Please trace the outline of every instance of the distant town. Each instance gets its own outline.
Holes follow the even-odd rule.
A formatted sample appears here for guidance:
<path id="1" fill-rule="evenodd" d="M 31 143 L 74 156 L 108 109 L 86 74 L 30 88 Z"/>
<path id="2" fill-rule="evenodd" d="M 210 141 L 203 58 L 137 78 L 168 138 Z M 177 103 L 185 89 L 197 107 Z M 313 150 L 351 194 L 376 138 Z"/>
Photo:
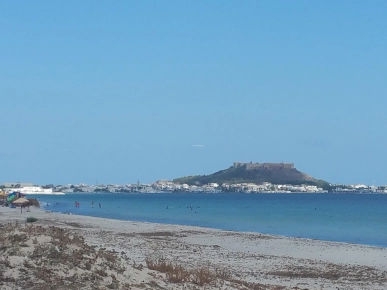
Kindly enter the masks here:
<path id="1" fill-rule="evenodd" d="M 119 184 L 106 184 L 88 185 L 83 183 L 79 184 L 53 185 L 55 184 L 42 185 L 38 185 L 31 183 L 13 182 L 15 183 L 3 183 L 0 187 L 3 191 L 8 192 L 17 191 L 20 189 L 32 187 L 39 187 L 43 189 L 48 189 L 53 192 L 72 193 L 170 193 L 174 192 L 185 193 L 223 193 L 230 192 L 253 193 L 327 193 L 328 191 L 313 185 L 305 185 L 273 184 L 269 182 L 264 182 L 260 184 L 250 183 L 238 183 L 234 184 L 224 183 L 223 184 L 211 183 L 203 185 L 195 185 L 181 184 L 166 180 L 159 180 L 151 184 L 137 183 L 121 185 Z M 347 185 L 338 185 L 331 184 L 333 188 L 331 192 L 335 192 L 340 193 L 345 192 L 368 193 L 387 193 L 387 186 L 379 186 L 359 184 Z"/>
<path id="2" fill-rule="evenodd" d="M 88 185 L 83 183 L 79 184 L 53 185 L 55 184 L 41 185 L 36 185 L 32 183 L 12 182 L 14 183 L 3 183 L 0 187 L 0 189 L 6 192 L 17 192 L 34 194 L 85 193 L 153 193 L 173 192 L 182 193 L 223 193 L 230 192 L 253 193 L 317 193 L 340 192 L 375 193 L 387 193 L 387 186 L 380 186 L 360 184 L 346 185 L 329 183 L 323 180 L 318 180 L 296 169 L 293 163 L 272 163 L 234 162 L 232 166 L 209 175 L 201 175 L 181 177 L 173 180 L 161 180 L 148 184 L 140 183 L 140 180 L 135 183 L 122 185 L 120 184 L 104 184 Z"/>

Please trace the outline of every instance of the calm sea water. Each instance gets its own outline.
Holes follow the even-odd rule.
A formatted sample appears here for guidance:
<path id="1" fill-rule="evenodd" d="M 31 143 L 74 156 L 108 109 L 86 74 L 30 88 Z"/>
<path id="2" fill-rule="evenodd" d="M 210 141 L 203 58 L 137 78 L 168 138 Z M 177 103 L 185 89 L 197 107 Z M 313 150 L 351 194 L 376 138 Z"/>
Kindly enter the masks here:
<path id="1" fill-rule="evenodd" d="M 31 195 L 30 198 L 38 198 L 45 209 L 58 212 L 124 220 L 200 226 L 227 230 L 256 232 L 306 238 L 363 244 L 387 247 L 387 194 L 306 194 L 252 194 L 230 193 L 225 194 L 175 193 L 143 194 L 117 194 L 107 193 L 89 194 L 77 193 L 62 195 Z M 80 202 L 80 208 L 75 207 L 75 201 Z"/>

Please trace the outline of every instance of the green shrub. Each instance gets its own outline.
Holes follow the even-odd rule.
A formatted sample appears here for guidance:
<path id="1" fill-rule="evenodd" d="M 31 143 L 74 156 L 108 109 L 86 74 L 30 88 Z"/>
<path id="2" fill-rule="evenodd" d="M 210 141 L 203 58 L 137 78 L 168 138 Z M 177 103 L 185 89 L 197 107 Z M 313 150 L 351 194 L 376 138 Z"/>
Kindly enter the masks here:
<path id="1" fill-rule="evenodd" d="M 29 223 L 36 222 L 38 219 L 34 217 L 29 217 L 26 219 L 27 223 Z"/>

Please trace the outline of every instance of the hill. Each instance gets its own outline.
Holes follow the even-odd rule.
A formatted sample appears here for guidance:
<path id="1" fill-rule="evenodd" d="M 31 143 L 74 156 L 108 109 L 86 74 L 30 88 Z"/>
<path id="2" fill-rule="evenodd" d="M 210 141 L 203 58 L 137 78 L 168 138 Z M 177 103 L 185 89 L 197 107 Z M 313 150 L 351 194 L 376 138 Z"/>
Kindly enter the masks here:
<path id="1" fill-rule="evenodd" d="M 254 183 L 259 184 L 265 182 L 269 182 L 273 184 L 284 184 L 299 185 L 303 184 L 314 185 L 321 187 L 328 190 L 330 186 L 328 182 L 316 179 L 296 169 L 293 163 L 243 163 L 235 162 L 234 165 L 228 168 L 209 175 L 188 176 L 175 179 L 172 182 L 183 184 L 185 183 L 189 185 L 201 185 L 211 183 L 216 183 L 220 184 L 227 183 L 233 184 L 238 183 Z"/>

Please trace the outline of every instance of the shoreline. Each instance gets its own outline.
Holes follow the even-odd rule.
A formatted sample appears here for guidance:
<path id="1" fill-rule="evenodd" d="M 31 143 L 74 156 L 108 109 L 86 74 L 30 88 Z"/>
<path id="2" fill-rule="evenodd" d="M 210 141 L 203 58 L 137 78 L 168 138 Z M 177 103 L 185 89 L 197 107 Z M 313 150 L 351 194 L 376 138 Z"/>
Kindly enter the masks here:
<path id="1" fill-rule="evenodd" d="M 39 210 L 45 213 L 69 216 L 74 216 L 78 218 L 86 217 L 95 219 L 99 219 L 113 221 L 128 222 L 132 223 L 145 224 L 149 224 L 162 226 L 179 227 L 184 227 L 207 231 L 215 231 L 228 232 L 238 234 L 249 234 L 253 235 L 266 236 L 276 238 L 302 240 L 314 242 L 332 243 L 335 244 L 351 246 L 361 246 L 374 248 L 385 249 L 387 250 L 387 246 L 376 245 L 368 244 L 363 244 L 347 242 L 328 240 L 300 237 L 290 236 L 277 234 L 265 233 L 249 231 L 227 230 L 228 229 L 215 228 L 199 226 L 179 224 L 160 223 L 156 222 L 137 221 L 120 219 L 111 218 L 94 216 L 84 214 L 78 214 L 47 210 L 40 207 Z"/>
<path id="2" fill-rule="evenodd" d="M 386 200 L 383 195 L 376 195 L 372 197 L 365 195 L 353 195 L 347 196 L 341 195 L 336 204 L 334 196 L 329 197 L 325 195 L 311 196 L 307 194 L 297 194 L 293 197 L 286 195 L 266 195 L 243 194 L 221 195 L 217 194 L 209 195 L 190 195 L 186 197 L 182 194 L 114 194 L 106 193 L 101 195 L 95 194 L 70 194 L 61 198 L 40 196 L 39 200 L 54 204 L 42 208 L 59 212 L 135 221 L 189 225 L 242 232 L 252 232 L 291 237 L 296 237 L 381 247 L 387 247 L 387 227 L 382 221 L 386 212 L 382 205 Z M 184 209 L 187 206 L 200 207 L 196 215 Z M 93 209 L 92 201 L 102 202 L 102 209 Z M 83 205 L 79 208 L 73 207 L 74 201 L 78 201 Z M 56 201 L 60 202 L 58 207 L 53 206 Z M 294 208 L 298 208 L 297 214 L 293 214 Z M 362 206 L 365 201 L 366 207 Z M 234 203 L 234 199 L 239 201 Z"/>
<path id="3" fill-rule="evenodd" d="M 49 213 L 61 214 L 66 215 L 72 215 L 82 217 L 100 218 L 103 219 L 121 221 L 125 221 L 139 223 L 147 223 L 154 224 L 175 226 L 186 227 L 195 227 L 201 229 L 213 230 L 218 231 L 223 231 L 239 233 L 254 234 L 270 236 L 281 238 L 300 239 L 305 240 L 326 242 L 331 243 L 335 243 L 347 245 L 355 245 L 385 249 L 387 249 L 387 245 L 368 244 L 356 243 L 341 241 L 328 240 L 313 238 L 295 236 L 280 234 L 266 233 L 250 231 L 241 231 L 237 230 L 207 227 L 190 225 L 178 224 L 161 223 L 157 222 L 137 221 L 104 217 L 93 216 L 85 214 L 75 214 L 71 212 L 66 212 L 54 211 L 40 207 L 40 210 Z"/>
<path id="4" fill-rule="evenodd" d="M 258 233 L 229 231 L 192 226 L 127 221 L 46 211 L 40 208 L 31 207 L 31 211 L 21 213 L 16 209 L 0 207 L 0 224 L 14 222 L 25 223 L 26 218 L 32 216 L 38 218 L 37 224 L 44 226 L 55 226 L 76 231 L 83 235 L 88 243 L 120 252 L 127 252 L 135 263 L 142 264 L 149 255 L 156 255 L 193 267 L 208 262 L 231 269 L 235 275 L 244 277 L 247 281 L 287 287 L 296 287 L 312 289 L 334 289 L 343 287 L 354 289 L 387 289 L 387 248 L 347 243 L 263 234 Z M 331 272 L 339 273 L 340 278 L 334 277 L 330 279 L 325 273 Z"/>

